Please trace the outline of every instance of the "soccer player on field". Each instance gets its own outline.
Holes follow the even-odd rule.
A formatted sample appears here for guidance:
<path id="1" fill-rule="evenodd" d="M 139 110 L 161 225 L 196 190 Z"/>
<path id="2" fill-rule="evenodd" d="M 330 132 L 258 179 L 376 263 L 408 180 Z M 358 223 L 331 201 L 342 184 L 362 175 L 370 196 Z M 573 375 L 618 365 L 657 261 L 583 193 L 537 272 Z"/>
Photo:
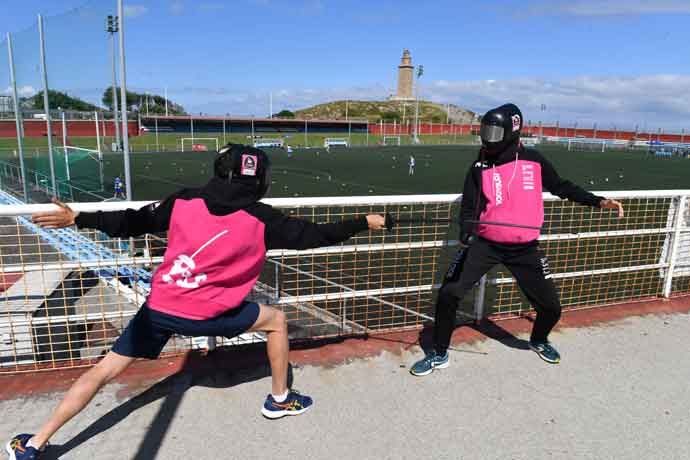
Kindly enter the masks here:
<path id="1" fill-rule="evenodd" d="M 118 175 L 114 180 L 114 194 L 113 198 L 121 198 L 126 199 L 125 193 L 124 190 L 124 184 L 122 180 Z"/>
<path id="2" fill-rule="evenodd" d="M 411 176 L 414 175 L 415 161 L 415 157 L 414 159 L 413 155 L 410 155 L 408 163 L 409 169 L 407 174 Z"/>
<path id="3" fill-rule="evenodd" d="M 550 163 L 534 149 L 525 148 L 519 140 L 524 117 L 516 105 L 507 104 L 487 112 L 482 119 L 480 134 L 482 141 L 479 157 L 467 173 L 462 196 L 460 240 L 462 247 L 446 274 L 437 299 L 433 337 L 434 349 L 410 368 L 411 374 L 419 376 L 428 375 L 436 368 L 446 368 L 449 364 L 448 349 L 454 327 L 458 303 L 477 281 L 495 265 L 503 264 L 516 279 L 518 285 L 537 312 L 528 346 L 547 362 L 558 363 L 561 355 L 548 340 L 549 334 L 560 318 L 561 306 L 547 258 L 537 245 L 544 217 L 543 210 L 542 187 L 557 196 L 585 205 L 602 208 L 617 209 L 619 217 L 623 217 L 622 203 L 591 194 L 573 183 L 561 178 Z"/>
<path id="4" fill-rule="evenodd" d="M 262 150 L 240 145 L 229 144 L 220 150 L 214 162 L 214 176 L 204 187 L 181 190 L 161 202 L 136 210 L 78 213 L 58 201 L 59 210 L 34 214 L 33 221 L 45 228 L 61 228 L 76 224 L 78 228 L 95 228 L 117 238 L 168 231 L 168 245 L 162 263 L 153 276 L 151 293 L 107 355 L 74 383 L 50 418 L 35 435 L 21 434 L 14 437 L 7 446 L 11 460 L 39 459 L 41 451 L 53 434 L 86 406 L 99 389 L 122 372 L 138 358 L 157 359 L 171 335 L 234 337 L 248 331 L 265 331 L 272 378 L 272 390 L 265 400 L 260 413 L 271 419 L 303 413 L 312 406 L 312 399 L 288 388 L 288 331 L 285 315 L 282 311 L 245 300 L 259 277 L 268 249 L 304 249 L 330 245 L 344 241 L 361 231 L 384 228 L 384 217 L 373 214 L 335 223 L 315 224 L 308 221 L 289 217 L 268 205 L 259 202 L 271 183 L 269 158 Z"/>

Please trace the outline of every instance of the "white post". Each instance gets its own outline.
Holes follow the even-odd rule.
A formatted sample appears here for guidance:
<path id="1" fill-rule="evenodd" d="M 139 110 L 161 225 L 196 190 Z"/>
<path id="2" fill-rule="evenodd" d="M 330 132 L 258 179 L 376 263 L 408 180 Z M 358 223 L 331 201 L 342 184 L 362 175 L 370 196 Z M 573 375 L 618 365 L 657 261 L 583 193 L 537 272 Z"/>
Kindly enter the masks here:
<path id="1" fill-rule="evenodd" d="M 125 177 L 126 197 L 128 201 L 132 201 L 133 197 L 130 164 L 130 158 L 128 132 L 127 105 L 126 95 L 127 91 L 126 80 L 125 38 L 124 31 L 124 13 L 123 0 L 118 0 L 119 32 L 120 70 L 121 92 L 120 90 L 122 118 L 122 136 Z"/>
<path id="2" fill-rule="evenodd" d="M 665 280 L 663 295 L 664 297 L 669 298 L 671 294 L 672 289 L 673 273 L 674 275 L 676 261 L 679 250 L 678 250 L 683 222 L 683 218 L 687 204 L 687 196 L 683 195 L 679 199 L 674 221 L 673 234 L 673 239 L 671 245 L 670 252 L 669 250 L 670 257 Z"/>
<path id="3" fill-rule="evenodd" d="M 64 155 L 65 157 L 66 179 L 69 182 L 71 179 L 69 163 L 68 156 L 68 151 L 66 142 L 67 140 L 66 127 L 65 114 L 63 110 L 61 113 L 62 127 L 63 149 Z"/>
<path id="4" fill-rule="evenodd" d="M 253 146 L 255 136 L 255 132 L 254 119 L 252 115 L 251 122 L 251 140 Z"/>
<path id="5" fill-rule="evenodd" d="M 305 117 L 305 127 L 304 131 L 305 139 L 305 148 L 308 147 L 308 129 L 307 120 Z"/>
<path id="6" fill-rule="evenodd" d="M 58 191 L 56 181 L 54 160 L 53 156 L 52 129 L 48 91 L 49 91 L 45 53 L 45 41 L 42 16 L 39 13 L 38 17 L 39 37 L 40 43 L 41 71 L 43 79 L 44 93 L 43 91 L 44 109 L 46 118 L 48 150 L 51 178 L 51 183 L 54 196 L 58 197 Z"/>
<path id="7" fill-rule="evenodd" d="M 62 131 L 63 149 L 65 153 L 66 155 L 67 153 L 67 138 L 66 121 L 65 112 L 61 110 L 61 119 Z"/>
<path id="8" fill-rule="evenodd" d="M 15 115 L 15 122 L 17 137 L 18 155 L 19 155 L 22 189 L 25 203 L 29 202 L 28 190 L 26 180 L 24 160 L 23 138 L 23 134 L 21 126 L 21 112 L 19 106 L 19 100 L 17 91 L 14 64 L 12 40 L 11 34 L 8 31 L 7 36 L 7 40 L 9 61 L 10 79 L 13 96 L 13 104 Z"/>
<path id="9" fill-rule="evenodd" d="M 159 149 L 159 141 L 158 122 L 158 116 L 155 116 L 154 120 L 155 126 L 156 145 L 157 152 Z"/>
<path id="10" fill-rule="evenodd" d="M 96 130 L 97 140 L 97 146 L 99 166 L 99 176 L 101 187 L 100 191 L 104 191 L 104 169 L 102 152 L 101 145 L 100 135 L 99 122 L 98 112 L 96 110 L 95 115 Z"/>

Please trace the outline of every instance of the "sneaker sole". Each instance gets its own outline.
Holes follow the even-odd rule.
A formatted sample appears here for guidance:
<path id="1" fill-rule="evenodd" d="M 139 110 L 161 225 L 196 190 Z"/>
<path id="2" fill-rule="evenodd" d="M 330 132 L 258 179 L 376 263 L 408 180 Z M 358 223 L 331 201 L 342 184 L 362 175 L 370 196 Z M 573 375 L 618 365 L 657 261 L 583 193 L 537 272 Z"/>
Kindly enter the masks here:
<path id="1" fill-rule="evenodd" d="M 10 460 L 16 460 L 16 457 L 14 452 L 10 445 L 11 444 L 11 440 L 10 442 L 7 442 L 5 448 Z"/>
<path id="2" fill-rule="evenodd" d="M 433 365 L 432 368 L 427 371 L 421 373 L 417 373 L 410 369 L 410 373 L 415 376 L 424 376 L 428 375 L 432 373 L 434 369 L 444 369 L 448 367 L 449 367 L 449 361 L 447 361 L 443 363 L 438 365 Z"/>
<path id="3" fill-rule="evenodd" d="M 294 416 L 302 414 L 310 409 L 312 407 L 311 405 L 307 407 L 299 410 L 281 411 L 270 411 L 263 408 L 261 410 L 262 415 L 266 418 L 271 419 L 278 419 L 287 416 Z"/>
<path id="4" fill-rule="evenodd" d="M 556 360 L 552 360 L 547 358 L 537 350 L 531 347 L 529 348 L 533 351 L 544 361 L 551 364 L 559 364 L 560 362 L 560 358 Z"/>

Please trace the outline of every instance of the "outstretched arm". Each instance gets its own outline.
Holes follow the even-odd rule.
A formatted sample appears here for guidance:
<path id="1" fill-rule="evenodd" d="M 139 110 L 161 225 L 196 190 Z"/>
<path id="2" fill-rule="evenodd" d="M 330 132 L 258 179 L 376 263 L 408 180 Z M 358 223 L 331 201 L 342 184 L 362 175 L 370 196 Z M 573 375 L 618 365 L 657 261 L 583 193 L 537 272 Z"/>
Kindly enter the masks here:
<path id="1" fill-rule="evenodd" d="M 618 201 L 595 195 L 587 191 L 570 181 L 560 177 L 553 166 L 549 161 L 542 157 L 540 160 L 542 171 L 542 181 L 544 186 L 549 192 L 562 198 L 576 202 L 583 205 L 608 209 L 617 209 L 619 219 L 624 216 L 623 204 Z"/>
<path id="2" fill-rule="evenodd" d="M 375 230 L 385 229 L 385 220 L 383 216 L 375 214 L 364 216 L 358 218 L 331 223 L 317 224 L 301 219 L 289 217 L 273 209 L 273 216 L 266 225 L 266 249 L 295 249 L 300 250 L 332 245 L 345 241 L 357 233 L 368 229 Z"/>
<path id="3" fill-rule="evenodd" d="M 75 211 L 66 204 L 54 198 L 53 202 L 58 208 L 52 211 L 37 213 L 32 216 L 33 222 L 44 228 L 55 229 L 76 225 L 80 228 L 93 228 L 104 232 L 113 237 L 125 237 L 136 236 L 148 233 L 153 233 L 167 231 L 176 195 L 174 195 L 159 203 L 153 203 L 137 210 L 133 209 L 128 209 L 121 211 L 113 211 L 81 212 Z"/>

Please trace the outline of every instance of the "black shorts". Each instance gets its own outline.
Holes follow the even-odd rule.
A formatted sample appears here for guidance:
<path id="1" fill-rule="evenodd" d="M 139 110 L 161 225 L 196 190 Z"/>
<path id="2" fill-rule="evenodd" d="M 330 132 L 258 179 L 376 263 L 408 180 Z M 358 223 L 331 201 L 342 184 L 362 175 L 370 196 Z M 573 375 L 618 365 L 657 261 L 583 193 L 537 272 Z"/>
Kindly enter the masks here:
<path id="1" fill-rule="evenodd" d="M 204 320 L 193 320 L 170 315 L 153 310 L 145 303 L 130 322 L 112 347 L 112 351 L 125 357 L 156 359 L 160 354 L 167 342 L 173 334 L 192 337 L 219 336 L 230 338 L 237 336 L 245 332 L 253 326 L 259 316 L 259 307 L 257 303 L 245 301 L 238 307 L 216 317 Z"/>

